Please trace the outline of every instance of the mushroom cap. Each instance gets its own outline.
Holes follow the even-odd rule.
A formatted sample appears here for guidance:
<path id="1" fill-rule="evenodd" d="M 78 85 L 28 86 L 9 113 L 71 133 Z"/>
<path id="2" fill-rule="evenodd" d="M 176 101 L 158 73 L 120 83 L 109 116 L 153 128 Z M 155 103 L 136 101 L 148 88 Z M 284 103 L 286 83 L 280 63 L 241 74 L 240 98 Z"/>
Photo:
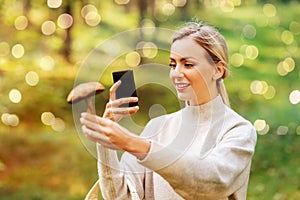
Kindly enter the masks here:
<path id="1" fill-rule="evenodd" d="M 86 82 L 88 83 L 83 83 L 76 86 L 69 94 L 67 98 L 67 102 L 71 104 L 74 103 L 78 102 L 82 100 L 97 94 L 103 91 L 105 88 L 101 83 L 97 82 Z"/>

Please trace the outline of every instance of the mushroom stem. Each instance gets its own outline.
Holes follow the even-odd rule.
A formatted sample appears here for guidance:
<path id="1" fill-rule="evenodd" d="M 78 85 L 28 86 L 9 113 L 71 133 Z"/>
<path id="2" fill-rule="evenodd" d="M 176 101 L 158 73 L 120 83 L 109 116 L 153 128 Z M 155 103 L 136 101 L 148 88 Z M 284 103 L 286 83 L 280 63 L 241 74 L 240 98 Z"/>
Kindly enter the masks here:
<path id="1" fill-rule="evenodd" d="M 87 107 L 87 112 L 92 114 L 96 114 L 96 112 L 92 99 L 89 97 L 85 99 L 86 103 L 88 108 Z"/>

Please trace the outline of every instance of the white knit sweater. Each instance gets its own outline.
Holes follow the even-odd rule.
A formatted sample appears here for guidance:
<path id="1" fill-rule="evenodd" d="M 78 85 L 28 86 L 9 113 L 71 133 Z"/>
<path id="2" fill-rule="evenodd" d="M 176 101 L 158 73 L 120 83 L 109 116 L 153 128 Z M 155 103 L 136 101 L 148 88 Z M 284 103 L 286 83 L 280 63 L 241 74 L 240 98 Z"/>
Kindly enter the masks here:
<path id="1" fill-rule="evenodd" d="M 115 151 L 106 149 L 98 144 L 98 172 L 101 191 L 104 199 L 130 199 L 132 195 L 128 186 L 133 187 L 140 199 L 176 200 L 179 199 L 195 199 L 214 200 L 233 199 L 242 200 L 246 199 L 247 189 L 252 156 L 254 152 L 256 141 L 256 133 L 252 125 L 246 120 L 225 105 L 224 105 L 220 96 L 218 96 L 210 102 L 200 106 L 188 106 L 177 112 L 159 117 L 152 120 L 148 123 L 141 135 L 151 141 L 151 147 L 149 152 L 143 160 L 138 160 L 133 156 L 128 153 L 124 153 L 120 162 Z"/>

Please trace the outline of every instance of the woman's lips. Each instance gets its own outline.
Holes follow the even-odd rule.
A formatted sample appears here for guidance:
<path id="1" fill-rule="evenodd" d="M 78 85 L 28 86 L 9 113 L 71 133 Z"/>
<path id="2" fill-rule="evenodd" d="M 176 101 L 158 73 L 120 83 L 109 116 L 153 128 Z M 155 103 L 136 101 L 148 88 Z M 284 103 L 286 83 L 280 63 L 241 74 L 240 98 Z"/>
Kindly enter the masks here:
<path id="1" fill-rule="evenodd" d="M 185 83 L 175 83 L 176 89 L 177 91 L 181 92 L 188 88 L 190 85 L 191 84 Z"/>

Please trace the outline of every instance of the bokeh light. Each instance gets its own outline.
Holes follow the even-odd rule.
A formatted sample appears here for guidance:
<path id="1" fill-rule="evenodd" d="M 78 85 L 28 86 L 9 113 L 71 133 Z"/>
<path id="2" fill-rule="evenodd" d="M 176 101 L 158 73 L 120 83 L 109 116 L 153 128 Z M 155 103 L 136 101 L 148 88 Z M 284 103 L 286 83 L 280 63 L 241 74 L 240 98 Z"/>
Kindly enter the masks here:
<path id="1" fill-rule="evenodd" d="M 125 60 L 127 64 L 131 67 L 135 67 L 138 66 L 141 60 L 141 58 L 139 54 L 140 53 L 138 53 L 134 51 L 129 53 L 126 56 Z"/>
<path id="2" fill-rule="evenodd" d="M 188 0 L 173 0 L 172 3 L 174 6 L 178 7 L 182 7 L 186 5 L 187 1 Z"/>
<path id="3" fill-rule="evenodd" d="M 101 16 L 97 13 L 99 12 L 90 12 L 85 16 L 85 20 L 86 24 L 88 24 L 90 26 L 97 26 L 101 21 Z"/>
<path id="4" fill-rule="evenodd" d="M 257 134 L 263 135 L 267 134 L 269 132 L 270 128 L 268 124 L 267 124 L 265 120 L 261 119 L 257 119 L 254 123 L 254 126 L 256 130 L 259 133 Z"/>
<path id="5" fill-rule="evenodd" d="M 52 120 L 51 128 L 55 131 L 59 132 L 63 132 L 65 129 L 65 122 L 60 118 L 54 118 L 53 122 Z"/>
<path id="6" fill-rule="evenodd" d="M 41 58 L 40 61 L 40 68 L 44 71 L 50 71 L 54 69 L 55 65 L 55 60 L 50 56 L 45 56 Z"/>
<path id="7" fill-rule="evenodd" d="M 232 66 L 238 67 L 242 66 L 244 62 L 244 58 L 242 54 L 238 53 L 233 53 L 235 54 L 232 54 L 230 58 L 230 62 Z"/>
<path id="8" fill-rule="evenodd" d="M 268 24 L 268 18 L 264 16 L 266 15 L 261 14 L 258 14 L 256 15 L 255 16 L 255 22 L 258 27 L 266 27 Z"/>
<path id="9" fill-rule="evenodd" d="M 270 99 L 274 98 L 275 94 L 276 96 L 276 91 L 275 87 L 274 87 L 271 85 L 269 85 L 267 89 L 267 90 L 263 95 L 265 99 Z"/>
<path id="10" fill-rule="evenodd" d="M 253 60 L 257 58 L 259 54 L 258 48 L 257 47 L 253 45 L 249 45 L 248 47 L 247 45 L 245 52 L 246 58 Z"/>
<path id="11" fill-rule="evenodd" d="M 298 126 L 296 130 L 297 135 L 300 135 L 300 126 Z"/>
<path id="12" fill-rule="evenodd" d="M 0 56 L 7 56 L 10 52 L 10 47 L 8 43 L 6 42 L 0 42 Z"/>
<path id="13" fill-rule="evenodd" d="M 291 57 L 287 57 L 284 61 L 286 64 L 286 69 L 288 72 L 292 72 L 295 68 L 295 62 L 293 58 Z"/>
<path id="14" fill-rule="evenodd" d="M 14 23 L 15 28 L 18 30 L 23 30 L 27 28 L 28 24 L 28 20 L 26 16 L 21 16 L 17 17 Z"/>
<path id="15" fill-rule="evenodd" d="M 294 90 L 290 93 L 289 97 L 290 103 L 293 104 L 298 104 L 300 101 L 300 91 L 298 90 Z"/>
<path id="16" fill-rule="evenodd" d="M 81 15 L 84 19 L 88 13 L 91 12 L 98 12 L 97 8 L 93 5 L 92 4 L 88 4 L 84 6 L 83 7 L 81 10 Z"/>
<path id="17" fill-rule="evenodd" d="M 30 86 L 36 86 L 39 82 L 39 76 L 36 72 L 32 71 L 30 71 L 26 74 L 25 79 L 26 83 Z"/>
<path id="18" fill-rule="evenodd" d="M 254 126 L 257 131 L 260 131 L 264 129 L 266 125 L 267 125 L 265 120 L 259 119 L 258 119 L 254 122 Z"/>
<path id="19" fill-rule="evenodd" d="M 42 33 L 45 35 L 51 35 L 55 33 L 56 29 L 56 24 L 52 21 L 46 21 L 42 24 L 41 29 Z"/>
<path id="20" fill-rule="evenodd" d="M 277 134 L 280 135 L 286 135 L 288 132 L 289 128 L 286 126 L 279 126 L 277 129 Z"/>
<path id="21" fill-rule="evenodd" d="M 98 12 L 98 10 L 95 6 L 91 4 L 88 4 L 84 6 L 81 10 L 81 15 L 84 19 L 86 24 L 88 24 L 90 26 L 97 26 L 101 21 L 101 17 Z"/>
<path id="22" fill-rule="evenodd" d="M 23 45 L 19 44 L 17 44 L 13 46 L 12 49 L 12 54 L 15 58 L 19 58 L 23 57 L 24 53 L 25 53 L 25 49 L 24 49 Z"/>
<path id="23" fill-rule="evenodd" d="M 57 23 L 59 27 L 63 29 L 67 29 L 71 27 L 73 24 L 73 18 L 70 14 L 64 13 L 65 14 L 61 14 L 58 18 Z"/>
<path id="24" fill-rule="evenodd" d="M 233 12 L 234 10 L 234 3 L 231 1 L 221 1 L 221 5 L 219 6 L 221 6 L 221 10 L 224 12 Z"/>
<path id="25" fill-rule="evenodd" d="M 155 23 L 150 19 L 143 19 L 141 22 L 142 27 L 140 28 L 151 28 L 155 27 Z"/>
<path id="26" fill-rule="evenodd" d="M 268 24 L 269 26 L 277 28 L 280 24 L 281 22 L 280 18 L 277 16 L 273 16 L 275 17 L 268 18 Z"/>
<path id="27" fill-rule="evenodd" d="M 288 45 L 292 43 L 293 43 L 294 39 L 294 36 L 292 32 L 286 30 L 282 32 L 281 37 L 282 42 L 283 42 Z"/>
<path id="28" fill-rule="evenodd" d="M 293 34 L 298 35 L 300 34 L 300 23 L 295 21 L 292 21 L 289 26 L 289 27 L 290 30 Z"/>
<path id="29" fill-rule="evenodd" d="M 47 126 L 51 126 L 51 127 L 54 131 L 61 132 L 65 130 L 65 124 L 64 120 L 58 117 L 54 117 L 56 116 L 51 112 L 47 111 L 48 112 L 43 112 L 41 115 L 41 120 L 43 124 Z"/>
<path id="30" fill-rule="evenodd" d="M 53 113 L 49 112 L 43 112 L 41 115 L 41 120 L 44 125 L 50 126 L 54 123 L 55 117 Z"/>
<path id="31" fill-rule="evenodd" d="M 279 62 L 277 66 L 277 71 L 279 75 L 284 76 L 288 74 L 288 73 L 293 71 L 295 68 L 295 62 L 293 58 L 292 57 L 288 57 L 283 61 Z"/>
<path id="32" fill-rule="evenodd" d="M 275 6 L 273 4 L 267 3 L 268 4 L 264 4 L 263 8 L 263 12 L 265 16 L 269 17 L 273 17 L 276 16 L 277 10 Z"/>
<path id="33" fill-rule="evenodd" d="M 254 26 L 247 24 L 249 25 L 244 26 L 243 30 L 242 31 L 243 36 L 246 38 L 251 39 L 255 38 L 256 34 L 256 28 Z"/>
<path id="34" fill-rule="evenodd" d="M 48 19 L 47 11 L 46 13 L 45 10 L 42 9 L 32 8 L 27 15 L 28 18 L 31 24 L 38 26 L 41 26 L 42 23 Z"/>
<path id="35" fill-rule="evenodd" d="M 20 122 L 19 117 L 15 114 L 4 113 L 1 115 L 1 119 L 2 123 L 8 126 L 12 126 L 14 127 L 18 126 Z"/>
<path id="36" fill-rule="evenodd" d="M 255 80 L 253 81 L 252 81 L 250 85 L 250 89 L 253 94 L 258 94 L 263 95 L 268 91 L 269 87 L 270 86 L 266 83 L 268 82 L 263 81 Z"/>
<path id="37" fill-rule="evenodd" d="M 22 99 L 22 95 L 20 91 L 16 89 L 11 89 L 9 93 L 9 98 L 11 102 L 16 103 L 20 103 L 20 102 Z"/>
<path id="38" fill-rule="evenodd" d="M 171 16 L 175 11 L 175 6 L 174 5 L 170 3 L 167 3 L 163 5 L 162 9 L 162 13 L 167 16 Z"/>
<path id="39" fill-rule="evenodd" d="M 244 45 L 246 44 L 242 45 L 241 45 L 239 49 L 239 52 L 244 56 L 245 56 L 245 52 L 248 45 Z"/>
<path id="40" fill-rule="evenodd" d="M 47 0 L 47 4 L 49 8 L 59 8 L 62 4 L 62 0 Z"/>
<path id="41" fill-rule="evenodd" d="M 154 26 L 155 28 L 155 23 L 150 19 L 143 19 L 141 22 L 141 30 L 143 35 L 145 35 L 152 36 L 155 31 Z"/>
<path id="42" fill-rule="evenodd" d="M 119 5 L 125 5 L 129 3 L 131 1 L 129 0 L 115 0 L 115 4 L 116 3 Z"/>
<path id="43" fill-rule="evenodd" d="M 142 51 L 142 56 L 145 57 L 150 58 L 150 59 L 155 57 L 156 56 L 158 52 L 158 48 L 157 47 L 154 43 L 150 42 L 145 42 L 144 44 L 143 42 Z"/>

